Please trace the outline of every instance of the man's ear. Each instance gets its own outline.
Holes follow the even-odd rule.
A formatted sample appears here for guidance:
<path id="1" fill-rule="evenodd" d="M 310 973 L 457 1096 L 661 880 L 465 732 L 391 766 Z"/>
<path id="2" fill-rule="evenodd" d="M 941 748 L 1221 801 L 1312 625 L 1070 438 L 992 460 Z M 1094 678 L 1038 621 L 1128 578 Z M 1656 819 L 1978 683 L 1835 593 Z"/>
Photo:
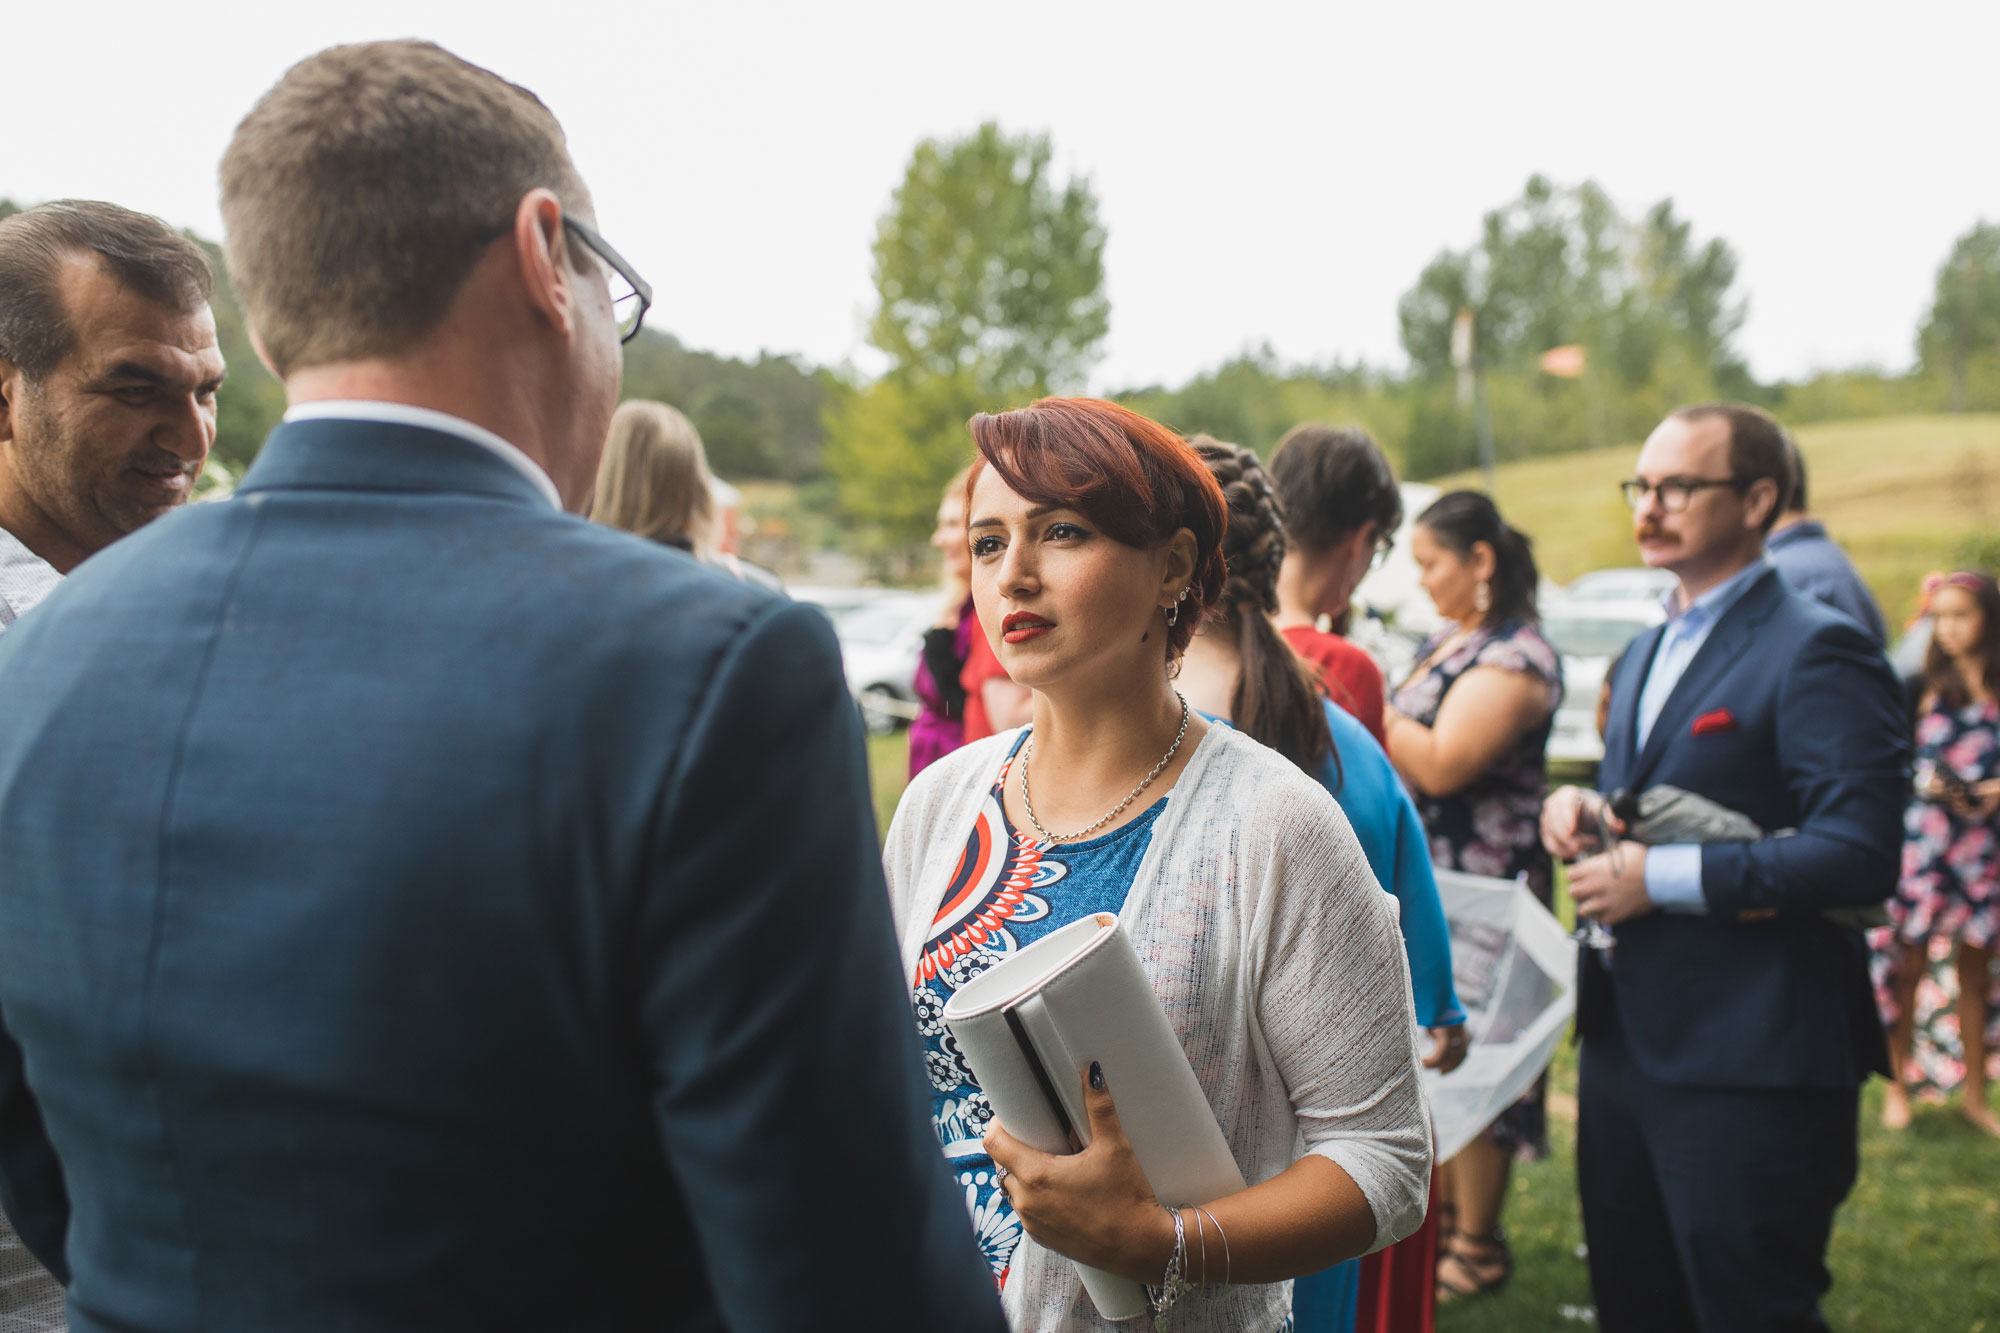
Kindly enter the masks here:
<path id="1" fill-rule="evenodd" d="M 277 379 L 282 383 L 284 378 L 275 365 L 255 327 L 246 321 L 246 332 L 254 352 L 261 364 Z"/>
<path id="2" fill-rule="evenodd" d="M 576 315 L 576 271 L 569 259 L 569 237 L 564 226 L 562 204 L 550 190 L 538 187 L 524 195 L 517 206 L 513 233 L 514 251 L 527 302 L 565 336 L 573 334 Z"/>
<path id="3" fill-rule="evenodd" d="M 1745 492 L 1745 522 L 1750 529 L 1763 530 L 1779 500 L 1778 482 L 1770 478 L 1758 478 L 1752 482 Z"/>
<path id="4" fill-rule="evenodd" d="M 0 358 L 0 445 L 12 444 L 16 406 L 20 395 L 23 376 L 14 364 L 4 358 Z"/>

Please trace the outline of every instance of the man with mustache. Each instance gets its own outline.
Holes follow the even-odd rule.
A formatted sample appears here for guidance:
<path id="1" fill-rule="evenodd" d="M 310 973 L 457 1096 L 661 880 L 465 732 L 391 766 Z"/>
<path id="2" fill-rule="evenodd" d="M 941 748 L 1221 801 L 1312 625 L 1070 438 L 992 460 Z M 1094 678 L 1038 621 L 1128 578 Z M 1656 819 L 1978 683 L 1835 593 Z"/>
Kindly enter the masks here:
<path id="1" fill-rule="evenodd" d="M 216 397 L 225 369 L 210 308 L 211 273 L 201 250 L 156 219 L 108 203 L 66 200 L 41 205 L 0 221 L 0 633 L 87 557 L 188 499 L 216 435 Z"/>
<path id="2" fill-rule="evenodd" d="M 1565 787 L 1550 795 L 1541 820 L 1545 845 L 1572 866 L 1568 885 L 1580 918 L 1610 927 L 1610 945 L 1579 950 L 1579 1182 L 1598 1323 L 1607 1330 L 1825 1329 L 1818 1302 L 1832 1282 L 1823 1259 L 1834 1216 L 1857 1174 L 1858 1085 L 1888 1063 L 1854 910 L 1876 906 L 1893 891 L 1898 871 L 1906 746 L 1897 686 L 1878 648 L 1851 619 L 1789 586 L 1763 549 L 1792 476 L 1782 427 L 1763 411 L 1734 403 L 1681 408 L 1652 432 L 1625 487 L 1643 562 L 1677 575 L 1667 623 L 1636 639 L 1612 673 L 1599 793 Z M 1628 830 L 1605 794 L 1675 787 L 1751 820 L 1758 836 L 1649 846 L 1628 838 L 1600 847 Z"/>
<path id="3" fill-rule="evenodd" d="M 201 250 L 154 218 L 100 201 L 57 201 L 0 220 L 0 634 L 48 594 L 82 560 L 187 499 L 215 437 L 215 396 L 225 370 L 210 309 L 211 273 Z M 63 1328 L 63 1289 L 23 1248 L 4 1217 L 0 1215 L 0 1317 L 42 1320 L 36 1327 Z"/>

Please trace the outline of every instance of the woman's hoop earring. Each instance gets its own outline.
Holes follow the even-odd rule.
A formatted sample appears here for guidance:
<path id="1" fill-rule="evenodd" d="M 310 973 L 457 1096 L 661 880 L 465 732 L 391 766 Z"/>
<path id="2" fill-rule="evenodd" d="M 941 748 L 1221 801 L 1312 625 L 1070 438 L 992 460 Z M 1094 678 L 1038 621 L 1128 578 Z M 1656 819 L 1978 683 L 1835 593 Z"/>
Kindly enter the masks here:
<path id="1" fill-rule="evenodd" d="M 1481 580 L 1476 587 L 1474 601 L 1475 609 L 1482 617 L 1490 610 L 1491 604 L 1490 586 L 1486 580 Z"/>
<path id="2" fill-rule="evenodd" d="M 1170 628 L 1177 623 L 1179 608 L 1178 601 L 1169 604 L 1164 613 L 1166 623 Z"/>

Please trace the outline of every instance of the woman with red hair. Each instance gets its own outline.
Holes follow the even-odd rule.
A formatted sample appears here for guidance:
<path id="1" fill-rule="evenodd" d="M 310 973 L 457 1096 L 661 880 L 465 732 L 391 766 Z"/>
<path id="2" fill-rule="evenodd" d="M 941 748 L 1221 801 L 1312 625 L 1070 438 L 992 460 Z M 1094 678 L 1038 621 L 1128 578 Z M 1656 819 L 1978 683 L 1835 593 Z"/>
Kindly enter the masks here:
<path id="1" fill-rule="evenodd" d="M 1293 763 L 1239 732 L 1194 715 L 1171 684 L 1181 653 L 1224 586 L 1224 497 L 1200 457 L 1174 432 L 1112 403 L 1047 398 L 1027 409 L 972 419 L 979 455 L 966 491 L 974 609 L 1003 667 L 1033 693 L 1033 722 L 958 751 L 929 768 L 907 789 L 888 837 L 886 866 L 933 1088 L 935 1123 L 1016 1329 L 1107 1330 L 1064 1257 L 1157 1287 L 1177 1329 L 1275 1333 L 1290 1324 L 1290 1280 L 1387 1244 L 1414 1230 L 1423 1213 L 1430 1160 L 1409 981 L 1394 910 L 1333 798 Z M 1058 927 L 1103 910 L 1119 914 L 1250 1187 L 1220 1200 L 1157 1200 L 1117 1124 L 1116 1095 L 1096 1066 L 1077 1071 L 1090 1113 L 1090 1147 L 1071 1156 L 1045 1156 L 1007 1135 L 941 1021 L 950 994 L 986 968 Z"/>

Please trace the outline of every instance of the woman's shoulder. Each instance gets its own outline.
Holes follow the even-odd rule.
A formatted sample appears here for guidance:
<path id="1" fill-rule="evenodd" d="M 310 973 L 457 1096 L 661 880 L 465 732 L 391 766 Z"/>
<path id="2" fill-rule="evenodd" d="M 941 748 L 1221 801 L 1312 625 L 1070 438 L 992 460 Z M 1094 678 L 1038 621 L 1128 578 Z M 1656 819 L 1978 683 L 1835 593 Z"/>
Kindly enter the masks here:
<path id="1" fill-rule="evenodd" d="M 954 805 L 959 800 L 981 796 L 997 774 L 1000 766 L 1021 736 L 1023 728 L 1016 728 L 971 742 L 943 756 L 929 765 L 908 784 L 898 802 L 895 819 L 900 824 L 907 816 L 924 818 L 942 806 Z"/>
<path id="2" fill-rule="evenodd" d="M 1203 747 L 1210 750 L 1197 779 L 1199 800 L 1192 805 L 1189 818 L 1198 824 L 1277 829 L 1323 820 L 1330 809 L 1337 813 L 1340 808 L 1322 784 L 1283 755 L 1231 727 L 1212 725 Z"/>
<path id="3" fill-rule="evenodd" d="M 1480 646 L 1474 660 L 1475 664 L 1531 674 L 1552 680 L 1559 678 L 1561 673 L 1560 654 L 1534 623 L 1527 621 L 1510 621 L 1496 628 Z"/>

